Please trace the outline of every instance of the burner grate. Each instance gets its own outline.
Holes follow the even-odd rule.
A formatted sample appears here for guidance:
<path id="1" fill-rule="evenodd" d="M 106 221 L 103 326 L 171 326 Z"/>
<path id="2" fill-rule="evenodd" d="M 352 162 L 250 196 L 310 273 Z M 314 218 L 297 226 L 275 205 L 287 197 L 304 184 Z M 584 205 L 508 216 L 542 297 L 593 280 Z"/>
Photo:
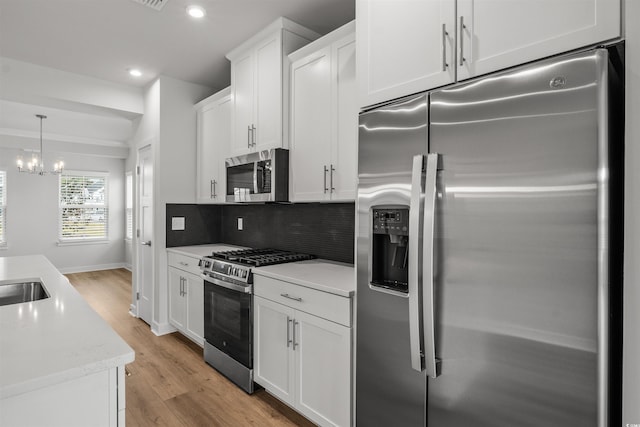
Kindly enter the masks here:
<path id="1" fill-rule="evenodd" d="M 215 259 L 219 259 L 256 267 L 298 261 L 314 259 L 315 256 L 308 254 L 266 248 L 264 249 L 248 249 L 214 252 L 211 257 Z"/>

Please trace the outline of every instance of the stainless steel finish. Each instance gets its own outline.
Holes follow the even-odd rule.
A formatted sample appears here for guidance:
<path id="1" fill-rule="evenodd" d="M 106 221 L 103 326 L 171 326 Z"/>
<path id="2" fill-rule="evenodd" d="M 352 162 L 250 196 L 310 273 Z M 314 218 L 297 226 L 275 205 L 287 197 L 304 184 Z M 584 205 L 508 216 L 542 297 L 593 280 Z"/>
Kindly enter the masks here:
<path id="1" fill-rule="evenodd" d="M 253 186 L 254 194 L 257 194 L 259 190 L 258 189 L 258 184 L 257 180 L 258 174 L 258 169 L 257 171 L 258 164 L 256 163 L 254 163 L 253 174 Z"/>
<path id="2" fill-rule="evenodd" d="M 443 169 L 438 178 L 438 201 L 436 205 L 435 257 L 436 353 L 441 360 L 441 376 L 428 381 L 428 425 L 442 427 L 467 425 L 499 427 L 526 426 L 607 426 L 608 309 L 607 214 L 606 87 L 607 51 L 597 50 L 544 61 L 431 94 L 430 150 L 442 154 Z M 567 78 L 565 87 L 550 87 L 549 82 L 561 75 Z"/>
<path id="3" fill-rule="evenodd" d="M 247 134 L 247 147 L 250 148 L 251 146 L 251 127 L 252 126 L 248 125 Z"/>
<path id="4" fill-rule="evenodd" d="M 150 240 L 148 241 L 143 241 L 142 240 L 141 245 L 146 246 L 151 246 L 151 242 Z"/>
<path id="5" fill-rule="evenodd" d="M 599 73 L 596 77 L 598 84 L 597 102 L 599 106 L 598 115 L 598 164 L 597 168 L 598 184 L 598 209 L 597 213 L 598 235 L 598 276 L 597 280 L 598 296 L 598 372 L 598 427 L 607 427 L 609 418 L 609 366 L 610 362 L 609 351 L 610 331 L 609 318 L 609 310 L 610 298 L 609 291 L 610 277 L 609 264 L 610 254 L 609 241 L 610 233 L 609 226 L 610 222 L 609 205 L 610 194 L 609 147 L 609 97 L 607 84 L 609 80 L 608 71 L 608 53 L 602 49 L 594 59 Z"/>
<path id="6" fill-rule="evenodd" d="M 327 186 L 327 175 L 328 169 L 325 164 L 324 166 L 323 164 L 324 174 L 323 192 L 326 194 L 329 189 Z"/>
<path id="7" fill-rule="evenodd" d="M 252 123 L 251 129 L 252 147 L 255 147 L 256 145 L 255 138 L 256 128 Z"/>
<path id="8" fill-rule="evenodd" d="M 217 198 L 216 189 L 217 180 L 211 180 L 211 182 L 210 187 L 211 185 L 210 192 L 211 198 Z"/>
<path id="9" fill-rule="evenodd" d="M 464 29 L 466 28 L 464 24 L 464 17 L 460 15 L 459 22 L 459 42 L 460 46 L 459 57 L 459 66 L 463 67 L 465 61 L 464 54 Z"/>
<path id="10" fill-rule="evenodd" d="M 216 285 L 229 289 L 245 293 L 252 293 L 252 286 L 249 284 L 245 284 L 243 285 L 221 280 L 210 276 L 206 274 L 201 274 L 201 276 L 205 281 L 210 282 Z"/>
<path id="11" fill-rule="evenodd" d="M 204 346 L 204 360 L 213 367 L 228 378 L 237 385 L 250 394 L 254 392 L 253 370 L 246 367 L 215 347 L 205 341 Z"/>
<path id="12" fill-rule="evenodd" d="M 442 71 L 446 71 L 448 67 L 446 51 L 446 41 L 448 34 L 446 30 L 446 24 L 443 23 L 442 26 Z"/>
<path id="13" fill-rule="evenodd" d="M 279 170 L 280 166 L 276 152 L 277 149 L 271 149 L 253 152 L 225 159 L 225 168 L 266 160 L 271 160 L 272 171 L 275 171 Z M 273 193 L 277 186 L 275 174 L 272 174 L 271 178 L 272 180 L 271 185 L 272 193 L 250 194 L 246 194 L 246 202 L 260 202 L 277 201 L 273 199 L 278 196 Z M 254 191 L 257 191 L 256 172 L 254 167 L 253 185 Z M 230 202 L 235 202 L 235 195 L 226 195 L 225 201 Z"/>
<path id="14" fill-rule="evenodd" d="M 29 279 L 18 281 L 10 281 L 0 282 L 0 306 L 29 302 L 45 299 L 50 297 L 46 289 L 41 281 Z"/>
<path id="15" fill-rule="evenodd" d="M 409 298 L 396 293 L 382 292 L 372 289 L 370 285 L 372 206 L 399 206 L 410 207 L 413 156 L 427 153 L 428 128 L 427 123 L 427 97 L 423 94 L 405 98 L 360 115 L 359 125 L 358 176 L 359 187 L 357 204 L 356 257 L 357 272 L 356 337 L 356 418 L 358 426 L 424 426 L 426 421 L 425 406 L 427 381 L 425 371 L 418 372 L 411 368 L 409 320 Z M 410 228 L 409 244 L 417 237 L 415 231 Z"/>
<path id="16" fill-rule="evenodd" d="M 186 278 L 182 278 L 183 286 L 182 284 L 183 288 L 182 295 L 185 296 L 187 295 L 187 278 L 185 277 Z"/>
<path id="17" fill-rule="evenodd" d="M 440 374 L 439 369 L 440 361 L 436 358 L 435 335 L 435 307 L 434 284 L 434 259 L 435 251 L 434 242 L 435 220 L 436 182 L 439 160 L 438 153 L 429 153 L 426 159 L 426 169 L 424 207 L 423 238 L 423 259 L 422 263 L 423 269 L 423 289 L 422 293 L 423 299 L 423 320 L 425 363 L 426 372 L 429 377 L 435 378 Z"/>
<path id="18" fill-rule="evenodd" d="M 411 199 L 409 219 L 409 228 L 412 234 L 409 242 L 408 267 L 409 265 L 408 285 L 410 356 L 412 369 L 422 373 L 424 367 L 424 360 L 422 324 L 422 303 L 421 290 L 422 276 L 419 262 L 422 245 L 422 226 L 421 221 L 424 196 L 423 191 L 423 174 L 424 156 L 420 154 L 413 157 L 411 188 Z"/>
<path id="19" fill-rule="evenodd" d="M 330 168 L 330 188 L 332 194 L 336 190 L 333 183 L 333 174 L 335 171 L 335 169 L 331 163 Z"/>
<path id="20" fill-rule="evenodd" d="M 302 298 L 298 297 L 293 297 L 286 293 L 281 293 L 280 295 L 285 298 L 300 302 L 302 302 Z"/>
<path id="21" fill-rule="evenodd" d="M 290 347 L 291 343 L 292 343 L 290 331 L 290 325 L 292 321 L 292 320 L 288 315 L 287 318 L 287 337 L 286 335 L 287 343 L 287 348 Z"/>
<path id="22" fill-rule="evenodd" d="M 296 342 L 296 325 L 299 325 L 299 322 L 294 319 L 293 321 L 292 334 L 293 338 L 291 339 L 293 340 L 292 345 L 293 350 L 295 351 L 296 347 L 300 344 Z"/>

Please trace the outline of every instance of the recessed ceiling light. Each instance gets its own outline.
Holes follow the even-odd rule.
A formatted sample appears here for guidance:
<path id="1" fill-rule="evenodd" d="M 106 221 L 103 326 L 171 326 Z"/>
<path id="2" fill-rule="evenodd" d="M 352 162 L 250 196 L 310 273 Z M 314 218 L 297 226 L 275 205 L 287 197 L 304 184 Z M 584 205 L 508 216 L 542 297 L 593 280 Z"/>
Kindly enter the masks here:
<path id="1" fill-rule="evenodd" d="M 194 18 L 202 18 L 206 15 L 206 11 L 201 6 L 195 5 L 191 5 L 186 8 L 188 15 Z"/>
<path id="2" fill-rule="evenodd" d="M 129 69 L 129 74 L 134 77 L 140 77 L 142 76 L 142 72 L 138 69 L 132 68 L 133 69 Z"/>

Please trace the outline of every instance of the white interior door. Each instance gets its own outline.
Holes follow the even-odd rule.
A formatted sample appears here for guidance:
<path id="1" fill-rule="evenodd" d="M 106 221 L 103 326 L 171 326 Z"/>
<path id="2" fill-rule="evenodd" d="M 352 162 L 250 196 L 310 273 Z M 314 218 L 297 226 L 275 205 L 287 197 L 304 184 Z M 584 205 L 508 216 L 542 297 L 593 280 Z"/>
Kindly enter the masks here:
<path id="1" fill-rule="evenodd" d="M 138 230 L 137 234 L 138 268 L 138 281 L 137 285 L 138 299 L 138 316 L 151 325 L 153 310 L 153 252 L 152 248 L 153 220 L 153 168 L 152 147 L 149 145 L 140 149 L 138 153 L 138 168 L 139 173 L 138 178 Z"/>

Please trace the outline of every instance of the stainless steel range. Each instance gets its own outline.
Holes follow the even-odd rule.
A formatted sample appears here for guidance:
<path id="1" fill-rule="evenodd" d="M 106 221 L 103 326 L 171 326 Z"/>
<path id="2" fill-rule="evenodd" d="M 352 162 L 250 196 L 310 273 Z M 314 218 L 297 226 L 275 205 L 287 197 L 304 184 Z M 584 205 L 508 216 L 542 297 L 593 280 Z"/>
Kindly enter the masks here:
<path id="1" fill-rule="evenodd" d="M 253 375 L 253 309 L 252 305 L 253 279 L 252 268 L 269 265 L 313 259 L 312 255 L 272 249 L 243 249 L 230 251 L 216 252 L 201 259 L 200 266 L 205 282 L 204 286 L 205 336 L 204 355 L 205 361 L 247 392 L 251 394 L 254 390 Z"/>

